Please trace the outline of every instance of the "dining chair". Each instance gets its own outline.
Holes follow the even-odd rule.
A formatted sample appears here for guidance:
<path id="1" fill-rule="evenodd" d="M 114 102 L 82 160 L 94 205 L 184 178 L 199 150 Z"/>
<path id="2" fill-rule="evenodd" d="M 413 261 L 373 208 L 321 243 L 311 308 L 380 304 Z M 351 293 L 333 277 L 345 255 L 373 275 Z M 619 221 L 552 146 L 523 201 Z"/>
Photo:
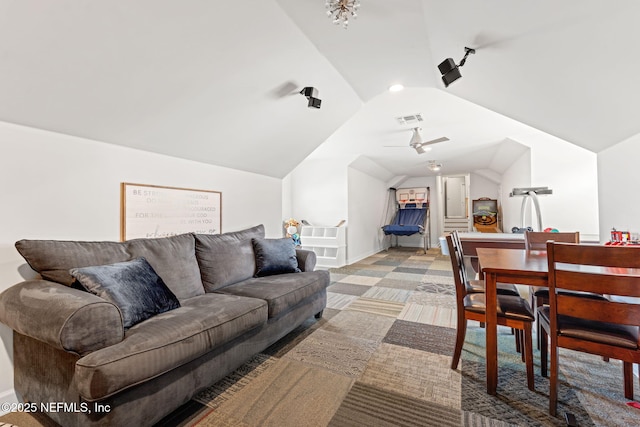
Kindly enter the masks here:
<path id="1" fill-rule="evenodd" d="M 548 242 L 547 246 L 549 277 L 550 305 L 538 308 L 542 329 L 541 344 L 541 369 L 544 376 L 547 372 L 547 345 L 550 337 L 550 378 L 549 413 L 555 416 L 557 408 L 558 390 L 559 347 L 621 360 L 623 364 L 624 394 L 627 399 L 633 399 L 633 363 L 640 363 L 640 305 L 621 300 L 619 297 L 640 297 L 640 247 L 618 247 Z M 597 299 L 579 297 L 564 290 L 572 292 L 588 292 L 598 294 L 607 294 L 608 298 Z"/>
<path id="2" fill-rule="evenodd" d="M 546 250 L 546 243 L 549 239 L 557 242 L 574 243 L 579 243 L 580 239 L 579 232 L 560 232 L 556 233 L 542 232 L 525 231 L 524 235 L 525 243 L 525 248 L 528 250 Z M 541 306 L 549 303 L 549 292 L 548 287 L 533 286 L 531 290 L 531 304 L 535 311 Z"/>
<path id="3" fill-rule="evenodd" d="M 525 246 L 527 250 L 546 250 L 547 241 L 551 240 L 556 242 L 569 243 L 579 243 L 580 239 L 580 232 L 554 232 L 556 233 L 526 231 L 524 235 L 525 241 Z M 538 309 L 542 306 L 549 304 L 549 287 L 533 286 L 531 290 L 531 299 L 530 303 L 533 308 L 536 318 L 537 332 L 537 348 L 541 349 L 541 342 L 540 338 L 541 334 L 540 327 L 540 323 L 538 317 Z M 603 299 L 602 295 L 591 293 L 581 293 L 580 296 L 592 298 L 596 298 Z"/>
<path id="4" fill-rule="evenodd" d="M 469 279 L 469 275 L 467 273 L 467 269 L 463 258 L 460 267 L 464 281 L 467 294 L 468 293 L 485 293 L 485 284 L 484 279 Z M 497 286 L 497 291 L 499 294 L 520 296 L 516 286 L 514 284 L 498 283 Z M 450 233 L 454 246 L 459 253 L 463 256 L 463 247 L 457 230 L 455 230 Z"/>
<path id="5" fill-rule="evenodd" d="M 453 235 L 447 235 L 446 238 L 452 266 L 456 293 L 457 328 L 455 347 L 451 365 L 451 369 L 457 370 L 466 334 L 467 320 L 474 320 L 482 323 L 486 321 L 486 312 L 485 293 L 480 292 L 474 293 L 467 292 L 463 270 L 464 259 L 462 251 L 454 243 Z M 535 317 L 526 299 L 519 296 L 498 294 L 497 299 L 498 312 L 497 321 L 498 325 L 509 327 L 523 332 L 522 351 L 525 361 L 527 380 L 527 385 L 530 390 L 535 391 L 533 367 L 532 324 Z"/>
<path id="6" fill-rule="evenodd" d="M 485 293 L 485 283 L 484 279 L 469 279 L 469 275 L 467 273 L 467 267 L 464 261 L 464 250 L 457 230 L 455 230 L 450 233 L 456 251 L 462 254 L 463 259 L 460 265 L 467 293 Z M 520 294 L 517 288 L 514 284 L 498 283 L 496 288 L 498 294 L 520 296 Z M 524 362 L 524 353 L 522 353 L 522 334 L 518 333 L 512 329 L 512 333 L 515 334 L 516 340 L 516 351 L 521 354 Z M 484 327 L 484 322 L 481 322 L 481 326 Z"/>

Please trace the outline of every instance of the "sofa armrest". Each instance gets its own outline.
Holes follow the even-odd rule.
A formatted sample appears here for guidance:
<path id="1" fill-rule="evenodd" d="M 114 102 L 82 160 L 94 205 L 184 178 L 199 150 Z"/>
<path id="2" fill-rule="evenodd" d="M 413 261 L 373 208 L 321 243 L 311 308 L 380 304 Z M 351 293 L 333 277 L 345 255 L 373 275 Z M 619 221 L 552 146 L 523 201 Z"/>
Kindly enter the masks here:
<path id="1" fill-rule="evenodd" d="M 313 271 L 315 267 L 317 261 L 315 252 L 308 250 L 300 249 L 296 248 L 296 254 L 298 263 L 298 267 L 299 267 L 301 271 Z"/>
<path id="2" fill-rule="evenodd" d="M 124 336 L 123 320 L 119 309 L 114 305 L 95 295 L 60 284 L 44 280 L 29 280 L 13 286 L 0 294 L 0 321 L 21 334 L 37 339 L 56 348 L 82 355 L 92 351 L 112 345 L 123 340 Z"/>

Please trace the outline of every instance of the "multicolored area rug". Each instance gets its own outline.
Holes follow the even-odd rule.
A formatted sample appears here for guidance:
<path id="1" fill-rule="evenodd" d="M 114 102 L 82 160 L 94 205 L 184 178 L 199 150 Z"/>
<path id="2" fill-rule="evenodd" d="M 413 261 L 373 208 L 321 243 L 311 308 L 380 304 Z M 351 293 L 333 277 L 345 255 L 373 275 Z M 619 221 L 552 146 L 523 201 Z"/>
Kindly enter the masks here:
<path id="1" fill-rule="evenodd" d="M 450 364 L 455 338 L 455 297 L 449 259 L 433 248 L 423 255 L 414 248 L 396 248 L 372 256 L 356 264 L 331 270 L 332 283 L 328 290 L 328 306 L 321 321 L 312 319 L 263 353 L 256 356 L 237 371 L 197 396 L 196 401 L 207 406 L 181 425 L 198 426 L 334 426 L 564 426 L 564 412 L 575 414 L 580 426 L 640 426 L 640 411 L 627 406 L 623 395 L 621 365 L 617 362 L 606 363 L 597 357 L 568 351 L 561 353 L 562 370 L 558 418 L 548 416 L 548 379 L 539 376 L 539 352 L 536 352 L 536 392 L 527 390 L 524 365 L 516 351 L 513 337 L 507 328 L 499 330 L 499 380 L 497 397 L 485 393 L 484 332 L 477 323 L 470 322 L 459 370 L 450 370 Z"/>

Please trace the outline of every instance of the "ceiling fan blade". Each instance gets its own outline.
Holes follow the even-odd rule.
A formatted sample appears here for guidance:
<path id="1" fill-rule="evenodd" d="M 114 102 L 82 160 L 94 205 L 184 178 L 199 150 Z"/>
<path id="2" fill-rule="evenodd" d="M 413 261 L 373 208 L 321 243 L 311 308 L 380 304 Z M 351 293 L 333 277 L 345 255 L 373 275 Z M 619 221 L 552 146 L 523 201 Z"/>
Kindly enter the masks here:
<path id="1" fill-rule="evenodd" d="M 425 146 L 441 142 L 448 141 L 449 141 L 449 138 L 445 137 L 441 137 L 436 139 L 424 142 L 421 143 L 421 146 Z"/>

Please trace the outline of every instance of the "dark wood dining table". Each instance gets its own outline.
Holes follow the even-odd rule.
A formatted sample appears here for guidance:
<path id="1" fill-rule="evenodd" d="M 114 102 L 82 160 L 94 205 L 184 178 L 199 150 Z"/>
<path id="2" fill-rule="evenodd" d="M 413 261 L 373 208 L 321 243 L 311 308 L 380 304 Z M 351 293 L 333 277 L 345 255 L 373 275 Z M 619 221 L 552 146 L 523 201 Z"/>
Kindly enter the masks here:
<path id="1" fill-rule="evenodd" d="M 487 393 L 492 395 L 496 394 L 498 374 L 497 325 L 497 302 L 496 283 L 510 283 L 535 286 L 548 286 L 548 268 L 546 251 L 536 251 L 521 249 L 490 248 L 478 247 L 477 252 L 480 270 L 484 275 L 485 282 L 486 314 L 486 359 Z"/>

